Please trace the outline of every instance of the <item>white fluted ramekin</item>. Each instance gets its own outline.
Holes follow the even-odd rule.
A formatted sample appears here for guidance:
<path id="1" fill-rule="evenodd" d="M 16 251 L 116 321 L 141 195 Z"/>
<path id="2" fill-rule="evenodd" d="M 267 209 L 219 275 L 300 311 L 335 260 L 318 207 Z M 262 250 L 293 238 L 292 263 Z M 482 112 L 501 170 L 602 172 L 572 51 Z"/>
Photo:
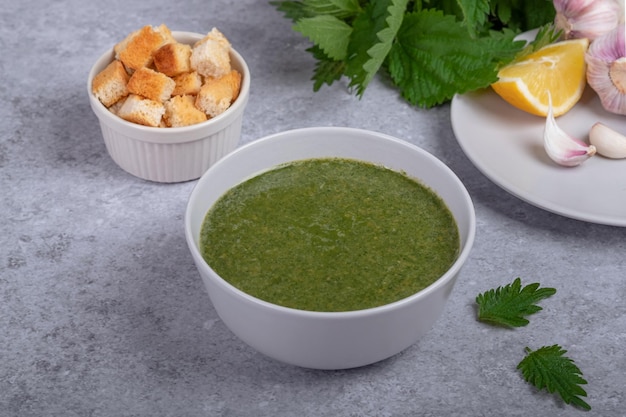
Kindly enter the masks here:
<path id="1" fill-rule="evenodd" d="M 109 111 L 92 93 L 92 79 L 114 59 L 114 53 L 112 48 L 96 61 L 89 74 L 87 86 L 91 108 L 99 119 L 102 135 L 108 152 L 113 160 L 123 169 L 134 176 L 151 181 L 166 183 L 182 182 L 198 178 L 212 165 L 237 147 L 240 138 L 244 111 L 249 97 L 250 75 L 246 62 L 237 51 L 231 50 L 231 66 L 242 74 L 241 90 L 237 99 L 225 112 L 205 122 L 183 127 L 168 128 L 150 127 L 128 122 Z M 177 41 L 188 44 L 193 44 L 204 36 L 197 33 L 173 31 L 172 34 Z"/>

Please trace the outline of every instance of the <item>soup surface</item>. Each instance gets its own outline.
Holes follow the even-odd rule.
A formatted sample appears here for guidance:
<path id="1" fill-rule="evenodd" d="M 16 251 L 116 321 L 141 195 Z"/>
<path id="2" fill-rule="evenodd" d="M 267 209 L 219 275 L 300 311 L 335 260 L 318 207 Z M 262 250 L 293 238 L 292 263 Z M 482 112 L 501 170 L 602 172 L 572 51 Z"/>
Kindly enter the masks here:
<path id="1" fill-rule="evenodd" d="M 370 308 L 396 301 L 416 293 L 438 279 L 456 260 L 460 246 L 458 229 L 453 216 L 445 204 L 433 191 L 403 174 L 380 166 L 356 160 L 336 158 L 323 158 L 297 161 L 279 166 L 237 185 L 224 194 L 206 214 L 199 239 L 202 255 L 218 275 L 239 289 L 255 297 L 276 304 L 297 309 L 317 311 L 346 311 Z"/>

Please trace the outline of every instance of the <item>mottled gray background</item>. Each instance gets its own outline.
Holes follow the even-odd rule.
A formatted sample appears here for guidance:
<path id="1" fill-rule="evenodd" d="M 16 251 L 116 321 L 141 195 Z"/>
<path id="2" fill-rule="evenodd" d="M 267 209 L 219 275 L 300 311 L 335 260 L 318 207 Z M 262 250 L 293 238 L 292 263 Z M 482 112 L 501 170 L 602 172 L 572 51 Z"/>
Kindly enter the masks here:
<path id="1" fill-rule="evenodd" d="M 563 218 L 524 203 L 491 183 L 465 157 L 451 132 L 449 104 L 427 111 L 408 106 L 384 78 L 376 78 L 360 101 L 348 93 L 344 82 L 313 94 L 311 78 L 314 62 L 305 49 L 309 45 L 267 1 L 154 0 L 148 1 L 23 0 L 3 3 L 0 9 L 0 213 L 0 416 L 53 416 L 499 416 L 571 416 L 585 413 L 527 385 L 515 368 L 527 347 L 560 343 L 584 372 L 593 416 L 626 416 L 626 305 L 626 230 Z M 87 99 L 86 80 L 91 64 L 114 43 L 142 25 L 166 23 L 171 29 L 204 32 L 217 25 L 248 62 L 253 77 L 241 144 L 289 128 L 325 125 L 357 127 L 384 132 L 423 147 L 447 163 L 467 185 L 476 205 L 478 229 L 474 249 L 440 320 L 422 341 L 391 359 L 360 369 L 330 372 L 308 370 L 280 364 L 255 352 L 231 334 L 219 319 L 209 301 L 186 246 L 183 229 L 184 208 L 195 182 L 167 185 L 146 182 L 121 171 L 109 157 Z M 527 327 L 515 330 L 493 329 L 475 321 L 475 294 L 511 282 L 518 275 L 525 282 L 537 281 L 559 289 Z"/>

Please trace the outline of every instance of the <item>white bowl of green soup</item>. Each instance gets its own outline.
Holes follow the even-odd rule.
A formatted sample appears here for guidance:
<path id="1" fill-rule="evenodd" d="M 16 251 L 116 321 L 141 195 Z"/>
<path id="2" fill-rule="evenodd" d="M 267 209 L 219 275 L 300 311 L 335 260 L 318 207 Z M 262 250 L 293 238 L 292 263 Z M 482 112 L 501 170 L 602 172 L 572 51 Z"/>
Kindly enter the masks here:
<path id="1" fill-rule="evenodd" d="M 187 242 L 213 306 L 227 327 L 243 341 L 267 356 L 286 363 L 314 369 L 344 369 L 368 365 L 395 355 L 412 345 L 429 330 L 442 313 L 460 270 L 469 255 L 475 235 L 475 215 L 471 198 L 459 178 L 442 162 L 427 152 L 407 142 L 380 133 L 350 128 L 320 127 L 293 130 L 272 135 L 240 147 L 216 163 L 200 178 L 189 199 L 185 220 Z"/>

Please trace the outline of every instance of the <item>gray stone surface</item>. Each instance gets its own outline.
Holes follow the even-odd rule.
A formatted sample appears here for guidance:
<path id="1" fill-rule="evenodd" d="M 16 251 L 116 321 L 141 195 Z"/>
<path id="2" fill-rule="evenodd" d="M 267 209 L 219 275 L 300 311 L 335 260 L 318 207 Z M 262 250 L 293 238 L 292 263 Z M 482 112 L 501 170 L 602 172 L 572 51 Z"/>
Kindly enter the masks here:
<path id="1" fill-rule="evenodd" d="M 314 62 L 304 50 L 309 44 L 291 30 L 289 22 L 265 1 L 163 1 L 4 1 L 0 13 L 0 118 L 0 216 L 0 416 L 9 416 L 402 416 L 570 416 L 584 413 L 526 385 L 515 368 L 527 347 L 560 343 L 584 372 L 592 411 L 586 415 L 625 416 L 626 388 L 626 231 L 622 228 L 590 224 L 557 216 L 518 200 L 489 181 L 467 160 L 453 136 L 448 105 L 425 111 L 407 105 L 383 78 L 376 78 L 360 101 L 347 92 L 345 81 L 313 94 L 310 80 Z M 391 359 L 363 368 L 329 373 L 282 365 L 257 353 L 232 335 L 219 319 L 209 301 L 186 246 L 183 229 L 184 208 L 195 182 L 167 185 L 147 182 L 126 174 L 109 158 L 87 99 L 86 75 L 97 57 L 126 34 L 146 24 L 162 23 L 175 30 L 204 32 L 217 25 L 246 58 L 252 73 L 252 88 L 240 143 L 291 128 L 325 125 L 357 127 L 383 132 L 419 145 L 447 163 L 466 184 L 476 204 L 478 227 L 474 249 L 440 320 L 420 342 Z M 538 281 L 559 290 L 525 328 L 510 330 L 490 328 L 475 321 L 474 297 L 480 292 L 519 278 L 527 282 Z"/>

